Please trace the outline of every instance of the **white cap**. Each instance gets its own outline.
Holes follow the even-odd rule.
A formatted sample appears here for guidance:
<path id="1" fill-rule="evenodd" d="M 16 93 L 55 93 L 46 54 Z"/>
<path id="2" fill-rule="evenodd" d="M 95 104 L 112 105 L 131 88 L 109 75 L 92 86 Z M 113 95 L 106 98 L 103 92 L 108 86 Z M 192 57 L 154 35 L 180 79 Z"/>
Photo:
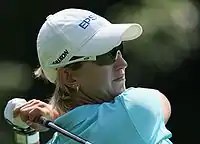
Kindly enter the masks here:
<path id="1" fill-rule="evenodd" d="M 62 67 L 75 62 L 82 61 L 91 60 L 95 60 L 97 56 L 108 52 L 118 45 L 123 41 L 133 40 L 139 37 L 142 33 L 142 27 L 138 24 L 134 23 L 128 24 L 111 24 L 109 21 L 102 17 L 89 11 L 80 9 L 65 9 L 47 17 L 46 21 L 42 26 L 39 32 L 37 40 L 37 50 L 40 64 L 43 70 L 45 75 L 50 82 L 54 83 L 56 79 L 57 75 L 56 68 Z M 82 58 L 76 59 L 72 58 L 75 56 L 79 56 Z"/>

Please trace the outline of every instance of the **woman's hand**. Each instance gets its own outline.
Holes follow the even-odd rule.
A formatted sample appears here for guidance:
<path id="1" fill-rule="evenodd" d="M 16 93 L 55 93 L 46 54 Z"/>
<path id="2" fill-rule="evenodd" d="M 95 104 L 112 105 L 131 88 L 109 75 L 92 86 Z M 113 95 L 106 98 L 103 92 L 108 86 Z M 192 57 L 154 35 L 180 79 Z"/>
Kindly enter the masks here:
<path id="1" fill-rule="evenodd" d="M 46 103 L 39 100 L 34 99 L 27 102 L 21 106 L 14 109 L 13 114 L 14 118 L 18 116 L 20 116 L 20 117 L 22 120 L 23 121 L 32 128 L 36 130 L 42 132 L 42 131 L 46 131 L 49 129 L 45 127 L 44 127 L 37 123 L 38 122 L 40 117 L 43 116 L 49 119 L 53 120 L 60 116 L 60 113 L 54 108 L 49 104 Z"/>

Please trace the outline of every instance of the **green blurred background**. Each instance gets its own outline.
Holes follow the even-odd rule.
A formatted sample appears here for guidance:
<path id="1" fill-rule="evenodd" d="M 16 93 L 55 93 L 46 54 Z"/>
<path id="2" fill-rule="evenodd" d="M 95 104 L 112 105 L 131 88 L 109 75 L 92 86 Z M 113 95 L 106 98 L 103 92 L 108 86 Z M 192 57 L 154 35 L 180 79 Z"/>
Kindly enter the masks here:
<path id="1" fill-rule="evenodd" d="M 87 9 L 107 18 L 114 23 L 138 22 L 144 27 L 144 35 L 135 41 L 125 43 L 125 58 L 129 64 L 127 71 L 127 86 L 143 87 L 154 88 L 159 90 L 167 96 L 172 106 L 172 113 L 171 118 L 167 124 L 167 128 L 172 131 L 173 135 L 172 141 L 176 144 L 187 144 L 198 143 L 198 132 L 194 132 L 198 127 L 198 110 L 199 82 L 200 78 L 199 74 L 200 54 L 199 31 L 200 13 L 199 2 L 194 0 L 103 0 L 97 1 L 93 0 L 75 0 L 71 1 L 63 0 L 42 0 L 28 1 L 22 0 L 18 1 L 10 0 L 1 0 L 0 5 L 1 42 L 0 63 L 0 140 L 2 144 L 14 144 L 13 132 L 11 126 L 6 123 L 4 119 L 3 112 L 7 101 L 15 97 L 25 98 L 27 100 L 35 98 L 43 100 L 51 96 L 55 86 L 39 80 L 35 80 L 33 76 L 34 69 L 38 67 L 38 63 L 36 49 L 36 39 L 38 32 L 46 17 L 50 14 L 66 8 L 80 8 Z M 41 144 L 45 143 L 51 136 L 53 132 L 49 131 L 41 134 Z"/>

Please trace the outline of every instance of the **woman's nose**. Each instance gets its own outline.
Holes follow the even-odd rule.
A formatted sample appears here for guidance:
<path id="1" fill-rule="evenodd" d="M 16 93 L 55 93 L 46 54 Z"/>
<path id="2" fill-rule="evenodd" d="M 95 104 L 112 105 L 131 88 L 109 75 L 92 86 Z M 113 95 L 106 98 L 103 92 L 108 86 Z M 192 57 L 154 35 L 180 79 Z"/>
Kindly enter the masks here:
<path id="1" fill-rule="evenodd" d="M 128 65 L 124 58 L 123 57 L 120 51 L 118 51 L 116 57 L 115 64 L 115 68 L 118 69 L 125 69 Z"/>

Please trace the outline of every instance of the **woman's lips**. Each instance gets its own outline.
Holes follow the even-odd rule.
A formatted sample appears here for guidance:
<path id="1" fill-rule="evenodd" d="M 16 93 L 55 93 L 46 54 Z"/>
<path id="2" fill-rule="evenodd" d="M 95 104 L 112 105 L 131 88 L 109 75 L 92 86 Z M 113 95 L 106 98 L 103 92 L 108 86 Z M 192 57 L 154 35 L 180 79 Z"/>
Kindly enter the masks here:
<path id="1" fill-rule="evenodd" d="M 120 81 L 125 80 L 125 75 L 121 75 L 123 76 L 119 76 L 118 78 L 114 79 L 114 81 Z"/>

